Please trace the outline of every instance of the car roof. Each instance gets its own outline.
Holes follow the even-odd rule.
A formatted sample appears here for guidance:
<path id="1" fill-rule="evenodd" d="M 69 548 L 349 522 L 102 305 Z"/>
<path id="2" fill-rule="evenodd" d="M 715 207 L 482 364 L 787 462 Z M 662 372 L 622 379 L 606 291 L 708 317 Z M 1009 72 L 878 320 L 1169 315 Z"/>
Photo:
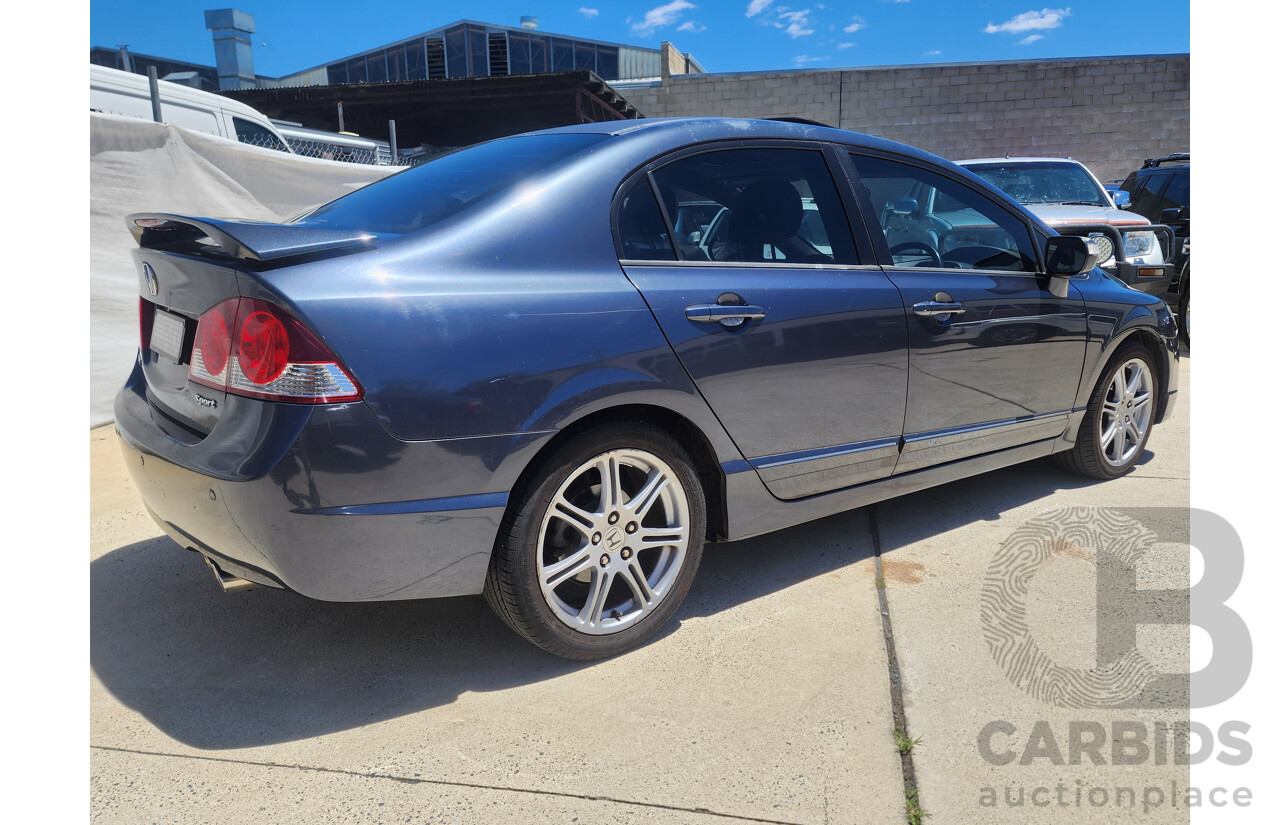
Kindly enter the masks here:
<path id="1" fill-rule="evenodd" d="M 1047 162 L 1070 163 L 1083 166 L 1083 163 L 1073 158 L 1065 157 L 995 157 L 991 158 L 980 158 L 959 160 L 955 161 L 958 165 L 983 164 L 1007 164 L 1030 163 Z"/>
<path id="2" fill-rule="evenodd" d="M 667 150 L 697 143 L 738 138 L 749 139 L 811 140 L 836 142 L 864 148 L 882 150 L 936 163 L 951 163 L 944 158 L 908 145 L 856 132 L 825 126 L 773 120 L 737 118 L 643 118 L 635 120 L 599 122 L 542 130 L 531 134 L 562 134 L 579 133 L 602 134 L 624 138 L 647 137 L 651 143 L 661 145 Z"/>

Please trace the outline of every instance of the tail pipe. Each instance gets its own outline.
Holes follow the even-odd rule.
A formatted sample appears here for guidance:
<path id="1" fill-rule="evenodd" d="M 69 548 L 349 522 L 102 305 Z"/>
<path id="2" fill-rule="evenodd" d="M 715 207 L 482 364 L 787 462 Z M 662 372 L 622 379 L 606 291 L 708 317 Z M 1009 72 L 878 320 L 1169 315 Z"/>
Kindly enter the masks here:
<path id="1" fill-rule="evenodd" d="M 200 554 L 211 570 L 224 592 L 233 593 L 244 592 L 262 586 L 259 584 L 226 572 L 208 555 Z"/>

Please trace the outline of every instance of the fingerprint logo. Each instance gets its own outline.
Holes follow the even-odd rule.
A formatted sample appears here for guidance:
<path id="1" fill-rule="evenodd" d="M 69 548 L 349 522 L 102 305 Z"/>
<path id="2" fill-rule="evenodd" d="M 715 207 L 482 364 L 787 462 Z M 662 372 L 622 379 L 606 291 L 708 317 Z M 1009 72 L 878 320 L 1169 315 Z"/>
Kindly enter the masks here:
<path id="1" fill-rule="evenodd" d="M 1072 708 L 1134 707 L 1145 690 L 1162 675 L 1137 649 L 1129 649 L 1120 657 L 1087 670 L 1060 665 L 1040 648 L 1033 637 L 1027 622 L 1027 597 L 1037 570 L 1054 556 L 1065 553 L 1078 555 L 1083 547 L 1095 551 L 1099 576 L 1107 575 L 1107 571 L 1133 571 L 1158 537 L 1132 518 L 1112 510 L 1089 507 L 1075 507 L 1053 510 L 1024 524 L 1003 543 L 989 565 L 981 597 L 981 621 L 989 652 L 1010 681 L 1028 694 L 1050 705 Z M 1099 605 L 1100 621 L 1104 606 Z"/>

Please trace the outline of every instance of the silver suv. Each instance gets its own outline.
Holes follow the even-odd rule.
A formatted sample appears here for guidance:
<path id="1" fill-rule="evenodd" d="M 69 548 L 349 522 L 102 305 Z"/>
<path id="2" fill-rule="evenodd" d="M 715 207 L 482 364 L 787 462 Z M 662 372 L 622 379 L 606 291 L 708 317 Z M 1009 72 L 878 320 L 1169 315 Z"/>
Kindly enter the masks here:
<path id="1" fill-rule="evenodd" d="M 1148 219 L 1135 213 L 1121 210 L 1096 177 L 1081 163 L 1073 159 L 1021 157 L 961 160 L 956 162 L 1011 196 L 1060 233 L 1087 236 L 1098 249 L 1100 266 L 1133 287 L 1147 292 L 1160 293 L 1168 287 L 1170 270 L 1157 234 L 1170 232 L 1165 227 L 1152 227 Z"/>

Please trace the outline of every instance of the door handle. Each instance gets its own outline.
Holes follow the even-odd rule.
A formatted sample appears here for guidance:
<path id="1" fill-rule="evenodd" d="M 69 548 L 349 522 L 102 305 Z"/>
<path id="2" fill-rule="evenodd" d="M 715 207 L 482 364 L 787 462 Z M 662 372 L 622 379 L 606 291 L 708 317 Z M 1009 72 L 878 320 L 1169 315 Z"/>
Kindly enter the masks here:
<path id="1" fill-rule="evenodd" d="M 961 315 L 965 312 L 963 304 L 959 302 L 927 301 L 923 301 L 913 305 L 912 309 L 915 314 L 921 316 Z"/>
<path id="2" fill-rule="evenodd" d="M 765 317 L 765 311 L 763 307 L 752 305 L 701 304 L 690 306 L 685 309 L 686 318 L 692 321 L 710 323 L 721 323 L 730 326 L 737 326 L 747 320 L 755 320 Z"/>

